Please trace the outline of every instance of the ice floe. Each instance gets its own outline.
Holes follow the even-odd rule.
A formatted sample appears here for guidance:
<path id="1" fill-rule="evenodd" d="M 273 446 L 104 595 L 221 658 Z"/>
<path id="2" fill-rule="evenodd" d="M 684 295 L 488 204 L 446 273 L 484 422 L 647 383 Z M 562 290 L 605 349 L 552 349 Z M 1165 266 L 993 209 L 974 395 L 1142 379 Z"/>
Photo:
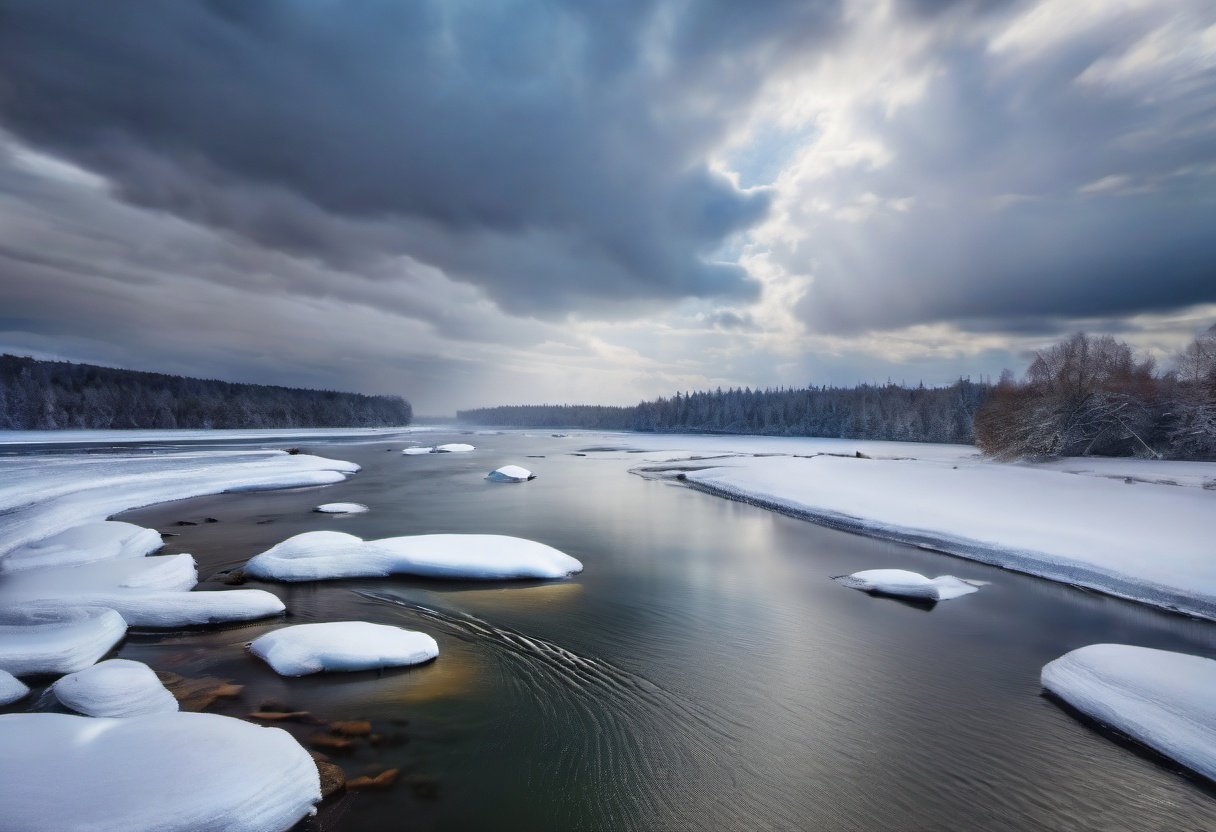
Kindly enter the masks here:
<path id="1" fill-rule="evenodd" d="M 1042 667 L 1042 686 L 1083 714 L 1126 735 L 1210 779 L 1216 780 L 1216 660 L 1175 652 L 1118 644 L 1096 644 L 1074 650 Z"/>
<path id="2" fill-rule="evenodd" d="M 837 577 L 835 580 L 845 586 L 867 592 L 935 602 L 952 599 L 978 591 L 977 585 L 949 575 L 941 576 L 931 579 L 918 573 L 899 569 L 873 569 Z"/>
<path id="3" fill-rule="evenodd" d="M 178 710 L 178 702 L 146 664 L 124 659 L 110 659 L 61 678 L 52 685 L 51 689 L 56 699 L 67 708 L 87 716 L 100 717 L 132 717 L 158 713 L 174 712 Z"/>
<path id="4" fill-rule="evenodd" d="M 89 830 L 93 832 L 285 832 L 310 813 L 321 798 L 318 770 L 311 757 L 290 734 L 280 729 L 262 727 L 229 717 L 202 713 L 170 713 L 119 719 L 97 718 L 51 713 L 0 715 L 0 733 L 4 738 L 4 752 L 0 757 L 0 828 L 7 830 Z"/>
<path id="5" fill-rule="evenodd" d="M 535 478 L 535 474 L 529 470 L 520 466 L 512 465 L 508 465 L 499 468 L 491 472 L 487 475 L 486 479 L 496 482 L 513 483 L 525 482 Z"/>
<path id="6" fill-rule="evenodd" d="M 125 635 L 127 624 L 119 613 L 112 609 L 97 607 L 81 607 L 59 608 L 41 606 L 5 610 L 0 616 L 0 668 L 16 676 L 49 673 L 70 673 L 89 667 L 113 648 Z"/>
<path id="7" fill-rule="evenodd" d="M 461 443 L 451 443 L 434 446 L 433 453 L 465 453 L 474 451 L 475 447 L 473 445 Z"/>
<path id="8" fill-rule="evenodd" d="M 415 447 L 405 448 L 400 452 L 404 455 L 423 455 L 432 453 L 435 448 L 428 446 L 426 447 Z"/>
<path id="9" fill-rule="evenodd" d="M 0 669 L 0 706 L 7 705 L 23 698 L 29 693 L 29 688 L 9 672 Z"/>
<path id="10" fill-rule="evenodd" d="M 333 514 L 354 514 L 365 513 L 369 511 L 368 506 L 359 503 L 347 502 L 340 502 L 336 503 L 328 503 L 317 506 L 314 510 L 315 512 Z"/>
<path id="11" fill-rule="evenodd" d="M 250 651 L 264 660 L 278 673 L 285 676 L 299 676 L 321 672 L 344 672 L 413 665 L 434 659 L 438 654 L 438 645 L 430 635 L 393 626 L 363 622 L 334 622 L 289 626 L 266 634 L 252 641 Z"/>
<path id="12" fill-rule="evenodd" d="M 163 542 L 158 532 L 128 523 L 102 520 L 73 526 L 41 540 L 18 547 L 0 559 L 0 574 L 50 567 L 67 566 L 123 558 L 139 558 L 161 549 Z"/>
<path id="13" fill-rule="evenodd" d="M 330 531 L 316 531 L 293 536 L 251 559 L 244 568 L 248 576 L 283 581 L 305 581 L 403 574 L 437 578 L 508 579 L 539 578 L 547 579 L 560 578 L 582 570 L 582 564 L 574 558 L 540 542 L 509 536 L 446 534 L 407 536 L 365 541 L 353 535 Z"/>

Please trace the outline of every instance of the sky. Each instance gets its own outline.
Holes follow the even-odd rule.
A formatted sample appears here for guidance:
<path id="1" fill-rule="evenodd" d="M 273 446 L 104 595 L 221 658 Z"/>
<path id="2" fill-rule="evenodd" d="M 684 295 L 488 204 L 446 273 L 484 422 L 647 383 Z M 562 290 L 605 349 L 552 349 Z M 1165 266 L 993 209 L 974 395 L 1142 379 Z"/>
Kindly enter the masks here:
<path id="1" fill-rule="evenodd" d="M 536 0 L 186 1 L 0 0 L 0 351 L 232 380 L 402 394 L 425 416 L 477 405 L 574 402 L 626 404 L 680 390 L 887 381 L 935 384 L 1023 369 L 1034 351 L 1073 331 L 1110 332 L 1167 363 L 1169 354 L 1216 320 L 1216 5 L 1208 0 Z"/>

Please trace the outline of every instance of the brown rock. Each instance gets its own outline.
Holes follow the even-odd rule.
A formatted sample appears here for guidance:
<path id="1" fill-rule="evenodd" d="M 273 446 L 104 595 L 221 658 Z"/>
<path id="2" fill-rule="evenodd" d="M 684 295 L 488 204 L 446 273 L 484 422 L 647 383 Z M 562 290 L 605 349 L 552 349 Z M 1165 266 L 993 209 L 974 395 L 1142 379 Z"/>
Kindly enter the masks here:
<path id="1" fill-rule="evenodd" d="M 350 739 L 339 737 L 326 733 L 316 733 L 309 736 L 307 739 L 308 744 L 314 747 L 320 748 L 330 752 L 339 753 L 351 753 L 356 747 L 356 742 Z"/>
<path id="2" fill-rule="evenodd" d="M 367 720 L 350 720 L 348 721 L 335 721 L 330 724 L 330 729 L 334 734 L 351 737 L 357 737 L 368 736 L 371 732 L 371 723 Z"/>
<path id="3" fill-rule="evenodd" d="M 400 773 L 398 768 L 390 768 L 374 776 L 362 776 L 351 779 L 345 784 L 349 790 L 373 790 L 390 788 L 396 781 Z"/>
<path id="4" fill-rule="evenodd" d="M 310 712 L 306 711 L 255 711 L 248 714 L 249 718 L 264 721 L 286 721 L 305 722 L 312 721 L 312 716 Z"/>
<path id="5" fill-rule="evenodd" d="M 327 761 L 316 761 L 320 782 L 322 797 L 327 798 L 343 790 L 348 785 L 343 771 L 339 766 Z"/>
<path id="6" fill-rule="evenodd" d="M 187 711 L 202 711 L 214 704 L 218 698 L 229 698 L 237 696 L 243 691 L 244 686 L 233 684 L 226 680 L 215 677 L 186 677 L 170 671 L 156 671 L 158 678 L 178 701 L 181 709 Z"/>

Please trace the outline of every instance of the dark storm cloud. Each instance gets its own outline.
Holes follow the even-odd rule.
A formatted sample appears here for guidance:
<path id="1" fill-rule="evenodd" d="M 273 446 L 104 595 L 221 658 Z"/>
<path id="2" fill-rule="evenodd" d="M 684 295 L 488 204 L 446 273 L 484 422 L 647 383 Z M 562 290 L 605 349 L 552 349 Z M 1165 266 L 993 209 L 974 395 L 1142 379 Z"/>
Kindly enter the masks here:
<path id="1" fill-rule="evenodd" d="M 0 116 L 21 139 L 107 175 L 129 200 L 244 234 L 262 244 L 320 256 L 347 266 L 385 254 L 410 253 L 483 287 L 506 308 L 519 312 L 570 309 L 587 297 L 662 298 L 702 295 L 753 296 L 757 288 L 737 265 L 707 260 L 727 236 L 756 222 L 768 208 L 767 193 L 740 191 L 705 166 L 705 154 L 783 52 L 811 48 L 832 34 L 838 16 L 835 2 L 667 4 L 653 2 L 539 3 L 363 2 L 359 3 L 117 2 L 15 0 L 5 4 L 0 26 Z"/>
<path id="2" fill-rule="evenodd" d="M 1009 321 L 1008 332 L 1026 332 L 1033 317 L 1048 332 L 1056 319 L 1123 315 L 1175 309 L 1216 300 L 1216 60 L 1209 51 L 1183 55 L 1182 39 L 1216 21 L 1210 7 L 1180 2 L 1169 4 L 1172 14 L 1122 14 L 1103 25 L 1102 16 L 1057 43 L 1026 43 L 1000 50 L 976 41 L 936 52 L 937 69 L 922 99 L 891 113 L 876 105 L 855 115 L 865 131 L 881 137 L 891 159 L 869 170 L 841 172 L 816 183 L 819 193 L 844 201 L 863 192 L 911 202 L 901 210 L 875 210 L 862 221 L 819 221 L 802 251 L 784 254 L 789 267 L 815 261 L 815 280 L 798 311 L 814 330 L 846 333 L 937 321 Z M 1144 38 L 1153 48 L 1120 63 Z"/>

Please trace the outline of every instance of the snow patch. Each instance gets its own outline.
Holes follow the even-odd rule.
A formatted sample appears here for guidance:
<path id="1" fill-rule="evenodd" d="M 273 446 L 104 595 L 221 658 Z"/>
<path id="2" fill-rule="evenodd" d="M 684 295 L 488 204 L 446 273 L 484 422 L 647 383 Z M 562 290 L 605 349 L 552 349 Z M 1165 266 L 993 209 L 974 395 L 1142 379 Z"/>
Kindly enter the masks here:
<path id="1" fill-rule="evenodd" d="M 0 574 L 50 567 L 68 566 L 122 558 L 140 558 L 159 550 L 164 544 L 157 531 L 127 523 L 103 520 L 73 526 L 41 540 L 17 547 L 0 560 Z"/>
<path id="2" fill-rule="evenodd" d="M 250 644 L 251 652 L 266 661 L 278 673 L 285 676 L 299 676 L 326 671 L 345 672 L 413 665 L 434 659 L 438 654 L 438 645 L 430 635 L 393 626 L 360 622 L 334 622 L 290 626 L 263 635 Z"/>
<path id="3" fill-rule="evenodd" d="M 370 510 L 366 505 L 357 503 L 345 502 L 328 503 L 317 506 L 314 510 L 316 512 L 334 514 L 355 514 L 366 513 Z"/>
<path id="4" fill-rule="evenodd" d="M 100 717 L 132 717 L 158 713 L 174 712 L 178 710 L 178 702 L 146 664 L 124 659 L 110 659 L 61 678 L 52 685 L 51 690 L 58 701 L 72 710 L 87 716 Z"/>
<path id="5" fill-rule="evenodd" d="M 487 475 L 486 479 L 496 482 L 511 483 L 519 483 L 528 481 L 535 478 L 535 475 L 529 470 L 520 466 L 512 465 L 508 465 L 499 468 L 491 472 Z"/>
<path id="6" fill-rule="evenodd" d="M 8 705 L 25 697 L 29 692 L 29 688 L 10 673 L 0 669 L 0 706 Z"/>
<path id="7" fill-rule="evenodd" d="M 863 571 L 835 578 L 842 585 L 867 592 L 935 602 L 957 598 L 977 591 L 978 587 L 964 580 L 948 575 L 931 579 L 918 573 L 899 569 L 876 569 Z"/>
<path id="8" fill-rule="evenodd" d="M 423 455 L 432 453 L 435 448 L 428 446 L 426 447 L 417 447 L 405 448 L 400 452 L 404 455 Z"/>
<path id="9" fill-rule="evenodd" d="M 249 576 L 282 581 L 306 581 L 405 574 L 425 577 L 489 579 L 562 578 L 582 570 L 582 564 L 575 558 L 539 542 L 510 536 L 445 534 L 408 536 L 366 541 L 353 535 L 330 531 L 317 531 L 293 536 L 251 559 L 244 568 Z"/>
<path id="10" fill-rule="evenodd" d="M 4 754 L 0 755 L 0 824 L 6 830 L 89 830 L 95 832 L 184 832 L 211 830 L 227 832 L 285 832 L 310 813 L 321 797 L 317 766 L 298 742 L 282 729 L 261 727 L 236 719 L 207 713 L 168 713 L 121 719 L 96 718 L 50 713 L 0 715 L 0 735 L 4 735 Z"/>
<path id="11" fill-rule="evenodd" d="M 96 607 L 76 607 L 61 609 L 46 606 L 9 609 L 0 615 L 0 668 L 16 676 L 47 673 L 70 673 L 89 667 L 113 648 L 125 635 L 127 624 L 116 610 Z"/>
<path id="12" fill-rule="evenodd" d="M 1074 650 L 1042 667 L 1042 686 L 1082 713 L 1134 739 L 1210 779 L 1216 778 L 1216 660 L 1156 649 L 1116 644 L 1096 644 Z"/>
<path id="13" fill-rule="evenodd" d="M 448 444 L 438 445 L 433 448 L 432 452 L 437 453 L 465 453 L 475 451 L 475 446 L 461 443 L 450 443 Z"/>

